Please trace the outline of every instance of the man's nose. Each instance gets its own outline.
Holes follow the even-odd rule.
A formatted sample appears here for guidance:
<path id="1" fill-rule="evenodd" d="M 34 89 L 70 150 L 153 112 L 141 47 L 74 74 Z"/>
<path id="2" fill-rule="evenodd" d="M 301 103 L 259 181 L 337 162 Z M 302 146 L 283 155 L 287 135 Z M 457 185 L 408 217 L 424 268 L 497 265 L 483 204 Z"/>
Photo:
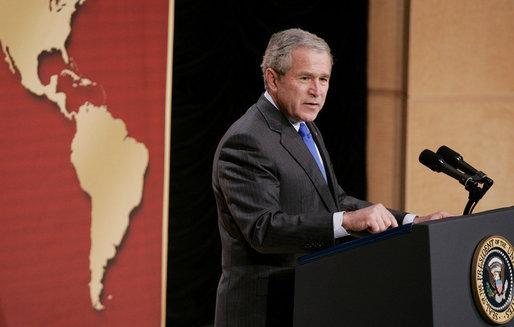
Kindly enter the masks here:
<path id="1" fill-rule="evenodd" d="M 309 91 L 312 96 L 317 97 L 321 95 L 322 89 L 320 81 L 316 79 L 315 79 L 311 82 Z"/>

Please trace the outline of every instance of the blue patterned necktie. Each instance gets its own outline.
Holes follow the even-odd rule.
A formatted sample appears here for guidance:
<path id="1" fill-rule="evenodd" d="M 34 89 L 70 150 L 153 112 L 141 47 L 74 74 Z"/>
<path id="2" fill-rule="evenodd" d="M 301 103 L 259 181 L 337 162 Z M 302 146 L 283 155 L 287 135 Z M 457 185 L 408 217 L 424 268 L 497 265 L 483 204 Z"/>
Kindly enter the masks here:
<path id="1" fill-rule="evenodd" d="M 305 123 L 301 123 L 300 126 L 299 131 L 298 131 L 308 148 L 313 156 L 321 171 L 326 182 L 327 180 L 326 175 L 315 145 L 315 143 Z"/>

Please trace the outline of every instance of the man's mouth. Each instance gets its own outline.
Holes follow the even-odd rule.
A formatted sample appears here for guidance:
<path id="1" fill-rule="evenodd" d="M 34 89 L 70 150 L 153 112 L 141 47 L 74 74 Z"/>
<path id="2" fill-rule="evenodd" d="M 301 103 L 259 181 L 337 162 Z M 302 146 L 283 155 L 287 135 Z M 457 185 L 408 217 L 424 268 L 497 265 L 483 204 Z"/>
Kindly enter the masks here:
<path id="1" fill-rule="evenodd" d="M 311 102 L 306 102 L 308 103 L 303 103 L 306 105 L 310 107 L 319 107 L 319 103 Z"/>

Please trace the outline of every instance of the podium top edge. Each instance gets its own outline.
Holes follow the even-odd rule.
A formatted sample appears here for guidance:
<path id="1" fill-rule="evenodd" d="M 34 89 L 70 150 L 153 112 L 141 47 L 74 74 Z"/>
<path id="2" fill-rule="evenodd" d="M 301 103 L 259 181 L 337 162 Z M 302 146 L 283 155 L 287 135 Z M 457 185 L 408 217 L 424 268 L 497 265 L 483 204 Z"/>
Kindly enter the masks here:
<path id="1" fill-rule="evenodd" d="M 456 216 L 417 224 L 412 223 L 393 228 L 380 233 L 367 236 L 347 242 L 319 251 L 302 256 L 297 261 L 297 265 L 299 266 L 325 258 L 348 250 L 384 240 L 408 233 L 414 230 L 414 227 L 423 229 L 442 228 L 445 224 L 449 225 L 458 224 L 467 219 L 474 220 L 489 216 L 494 216 L 498 214 L 504 215 L 506 214 L 510 217 L 512 212 L 512 218 L 514 218 L 514 206 L 511 206 L 474 213 L 469 215 Z"/>

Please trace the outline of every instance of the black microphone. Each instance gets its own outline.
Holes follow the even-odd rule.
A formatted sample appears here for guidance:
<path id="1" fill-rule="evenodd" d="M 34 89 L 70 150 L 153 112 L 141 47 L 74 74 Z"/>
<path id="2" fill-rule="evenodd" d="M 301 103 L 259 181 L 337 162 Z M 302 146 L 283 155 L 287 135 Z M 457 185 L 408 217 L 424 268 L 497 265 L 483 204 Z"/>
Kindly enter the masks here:
<path id="1" fill-rule="evenodd" d="M 441 155 L 445 161 L 457 169 L 459 169 L 466 173 L 470 175 L 482 175 L 479 177 L 483 177 L 486 175 L 480 172 L 464 161 L 462 156 L 458 153 L 448 147 L 444 145 L 437 150 L 437 153 Z"/>
<path id="2" fill-rule="evenodd" d="M 468 182 L 473 181 L 471 176 L 467 174 L 462 173 L 449 164 L 445 162 L 445 161 L 442 155 L 435 153 L 430 150 L 426 149 L 422 151 L 419 157 L 419 161 L 424 165 L 434 171 L 438 172 L 442 172 L 458 180 L 461 184 L 465 186 Z"/>

